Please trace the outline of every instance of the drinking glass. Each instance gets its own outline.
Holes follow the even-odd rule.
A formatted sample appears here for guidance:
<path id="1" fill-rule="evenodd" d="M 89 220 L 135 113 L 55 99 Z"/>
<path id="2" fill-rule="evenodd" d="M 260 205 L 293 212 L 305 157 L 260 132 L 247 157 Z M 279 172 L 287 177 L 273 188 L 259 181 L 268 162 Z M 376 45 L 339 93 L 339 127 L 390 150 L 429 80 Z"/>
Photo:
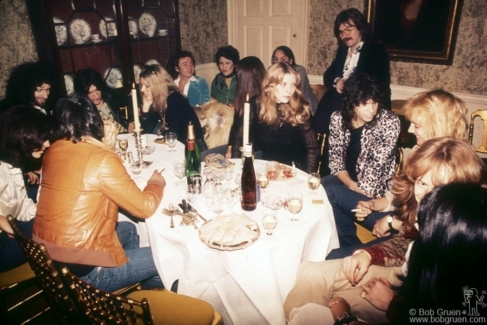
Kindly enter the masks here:
<path id="1" fill-rule="evenodd" d="M 274 210 L 268 209 L 264 209 L 263 215 L 262 218 L 262 224 L 266 232 L 267 235 L 270 236 L 273 234 L 273 230 L 276 228 L 277 224 L 277 220 L 276 213 Z"/>
<path id="2" fill-rule="evenodd" d="M 260 185 L 262 195 L 263 193 L 264 195 L 265 189 L 269 184 L 269 179 L 266 171 L 263 170 L 258 172 L 257 180 Z"/>
<path id="3" fill-rule="evenodd" d="M 280 166 L 279 162 L 275 161 L 268 161 L 266 164 L 266 168 L 267 178 L 268 176 L 269 180 L 273 180 L 273 181 L 277 179 L 279 175 L 281 167 Z"/>
<path id="4" fill-rule="evenodd" d="M 173 164 L 173 171 L 175 175 L 179 178 L 179 181 L 175 183 L 177 184 L 175 185 L 184 185 L 186 182 L 182 179 L 185 174 L 185 161 L 183 160 L 175 160 Z"/>
<path id="5" fill-rule="evenodd" d="M 291 219 L 292 221 L 296 221 L 298 220 L 297 215 L 301 210 L 303 206 L 303 199 L 302 194 L 298 193 L 289 193 L 288 196 L 286 204 L 286 208 L 291 212 Z"/>
<path id="6" fill-rule="evenodd" d="M 189 184 L 187 188 L 187 198 L 190 203 L 194 205 L 198 198 L 201 191 L 200 186 L 196 184 Z"/>
<path id="7" fill-rule="evenodd" d="M 177 151 L 173 148 L 176 146 L 177 142 L 177 136 L 175 132 L 168 132 L 169 133 L 166 133 L 165 138 L 166 144 L 169 146 L 170 150 L 169 148 L 168 152 L 173 152 Z"/>
<path id="8" fill-rule="evenodd" d="M 130 169 L 131 171 L 134 175 L 138 175 L 142 172 L 143 166 L 143 162 L 142 162 L 138 160 L 137 161 L 133 161 L 130 165 Z"/>
<path id="9" fill-rule="evenodd" d="M 320 174 L 316 173 L 310 173 L 308 176 L 308 187 L 309 187 L 311 191 L 311 195 L 313 195 L 315 194 L 317 189 L 320 187 L 321 183 Z"/>
<path id="10" fill-rule="evenodd" d="M 118 145 L 120 149 L 124 154 L 127 151 L 128 147 L 128 139 L 118 139 Z"/>

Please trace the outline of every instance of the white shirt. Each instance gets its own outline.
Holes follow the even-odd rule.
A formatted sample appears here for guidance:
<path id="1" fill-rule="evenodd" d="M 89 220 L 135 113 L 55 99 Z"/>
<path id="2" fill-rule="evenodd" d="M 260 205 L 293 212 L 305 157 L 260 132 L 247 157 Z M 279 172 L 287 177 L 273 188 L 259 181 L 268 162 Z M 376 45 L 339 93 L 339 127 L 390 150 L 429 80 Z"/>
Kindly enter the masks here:
<path id="1" fill-rule="evenodd" d="M 185 96 L 188 96 L 189 86 L 191 81 L 195 81 L 194 82 L 198 81 L 193 75 L 186 84 L 183 92 Z M 178 75 L 178 78 L 174 80 L 175 84 L 179 87 L 180 78 Z"/>

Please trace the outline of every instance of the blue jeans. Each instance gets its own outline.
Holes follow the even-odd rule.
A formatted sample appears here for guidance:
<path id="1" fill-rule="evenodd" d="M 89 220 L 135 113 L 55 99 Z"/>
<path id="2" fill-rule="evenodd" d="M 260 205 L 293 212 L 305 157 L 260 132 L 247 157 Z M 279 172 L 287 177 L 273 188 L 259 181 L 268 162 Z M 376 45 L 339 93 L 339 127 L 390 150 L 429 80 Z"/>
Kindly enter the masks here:
<path id="1" fill-rule="evenodd" d="M 356 227 L 355 222 L 363 226 L 367 229 L 372 231 L 376 221 L 391 213 L 389 212 L 379 212 L 375 211 L 362 221 L 358 221 L 354 214 L 351 210 L 356 208 L 359 201 L 367 201 L 372 199 L 370 198 L 347 188 L 336 176 L 331 175 L 323 178 L 321 182 L 326 192 L 332 206 L 338 234 L 339 237 L 340 247 L 363 245 L 356 234 Z"/>
<path id="2" fill-rule="evenodd" d="M 17 240 L 15 238 L 11 238 L 4 232 L 0 232 L 0 272 L 4 272 L 15 268 L 21 265 L 26 262 L 26 259 L 23 251 L 20 247 Z M 23 222 L 16 220 L 17 225 L 21 231 L 26 237 L 31 238 L 34 219 L 29 220 L 31 221 Z"/>
<path id="3" fill-rule="evenodd" d="M 137 233 L 134 225 L 129 222 L 119 222 L 116 229 L 117 235 L 122 245 L 129 260 L 126 264 L 116 267 L 98 267 L 82 278 L 86 282 L 104 291 L 111 292 L 136 283 L 141 282 L 142 288 L 145 289 L 152 287 L 164 288 L 155 266 L 152 255 L 151 248 L 147 247 L 139 248 L 139 242 Z"/>

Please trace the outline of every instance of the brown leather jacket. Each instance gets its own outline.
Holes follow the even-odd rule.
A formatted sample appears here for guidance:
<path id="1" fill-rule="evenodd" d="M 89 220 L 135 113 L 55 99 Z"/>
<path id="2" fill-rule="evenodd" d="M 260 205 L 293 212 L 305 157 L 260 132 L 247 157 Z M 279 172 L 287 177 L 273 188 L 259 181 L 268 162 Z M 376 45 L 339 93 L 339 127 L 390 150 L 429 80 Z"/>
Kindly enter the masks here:
<path id="1" fill-rule="evenodd" d="M 129 261 L 115 233 L 119 206 L 136 217 L 149 218 L 158 207 L 163 195 L 163 186 L 157 182 L 149 182 L 142 192 L 127 173 L 120 158 L 101 142 L 93 139 L 75 143 L 65 140 L 58 140 L 49 149 L 44 157 L 41 188 L 33 230 L 33 240 L 45 244 L 52 258 L 57 261 L 67 263 L 109 267 L 119 266 Z"/>

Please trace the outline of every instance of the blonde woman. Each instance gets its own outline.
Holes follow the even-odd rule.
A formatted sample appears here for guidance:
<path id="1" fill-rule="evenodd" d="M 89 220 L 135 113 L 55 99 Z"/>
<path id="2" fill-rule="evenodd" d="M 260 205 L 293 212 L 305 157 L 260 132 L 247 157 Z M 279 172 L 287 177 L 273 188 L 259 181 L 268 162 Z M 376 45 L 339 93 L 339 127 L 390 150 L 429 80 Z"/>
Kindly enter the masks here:
<path id="1" fill-rule="evenodd" d="M 194 124 L 195 135 L 200 145 L 200 151 L 206 149 L 201 147 L 204 143 L 202 129 L 198 118 L 185 96 L 180 93 L 178 88 L 171 77 L 165 69 L 158 65 L 149 65 L 140 73 L 140 91 L 142 99 L 142 105 L 140 115 L 140 120 L 141 126 L 145 133 L 156 133 L 162 128 L 169 131 L 175 132 L 179 141 L 184 142 L 186 139 L 188 122 L 190 121 Z"/>
<path id="2" fill-rule="evenodd" d="M 404 108 L 406 118 L 412 123 L 408 131 L 416 136 L 417 144 L 412 150 L 419 148 L 426 140 L 447 136 L 457 139 L 466 139 L 467 123 L 465 116 L 467 109 L 463 101 L 447 91 L 440 89 L 436 89 L 416 94 L 407 101 Z M 349 238 L 349 247 L 336 249 L 329 254 L 327 259 L 342 258 L 348 256 L 356 249 L 362 245 L 356 236 L 356 230 L 355 221 L 372 231 L 376 237 L 386 237 L 402 228 L 402 222 L 391 216 L 392 207 L 392 193 L 387 191 L 384 197 L 371 200 L 357 193 L 346 197 L 339 192 L 340 188 L 327 188 L 327 192 L 335 191 L 328 196 L 336 197 L 341 203 L 341 213 L 339 218 L 335 217 L 338 231 Z M 407 154 L 412 151 L 408 148 L 405 152 L 405 160 L 407 160 Z M 357 211 L 352 213 L 352 209 Z"/>
<path id="3" fill-rule="evenodd" d="M 274 64 L 268 69 L 262 84 L 262 92 L 260 96 L 251 100 L 250 119 L 250 130 L 249 141 L 254 143 L 254 150 L 262 150 L 263 159 L 270 160 L 275 160 L 285 164 L 295 163 L 297 167 L 308 172 L 315 172 L 317 167 L 318 147 L 316 139 L 316 134 L 310 120 L 311 114 L 307 103 L 304 99 L 299 85 L 300 81 L 300 76 L 290 65 L 284 62 Z M 242 126 L 236 135 L 232 147 L 232 156 L 239 156 L 238 148 L 242 145 L 243 131 Z"/>

